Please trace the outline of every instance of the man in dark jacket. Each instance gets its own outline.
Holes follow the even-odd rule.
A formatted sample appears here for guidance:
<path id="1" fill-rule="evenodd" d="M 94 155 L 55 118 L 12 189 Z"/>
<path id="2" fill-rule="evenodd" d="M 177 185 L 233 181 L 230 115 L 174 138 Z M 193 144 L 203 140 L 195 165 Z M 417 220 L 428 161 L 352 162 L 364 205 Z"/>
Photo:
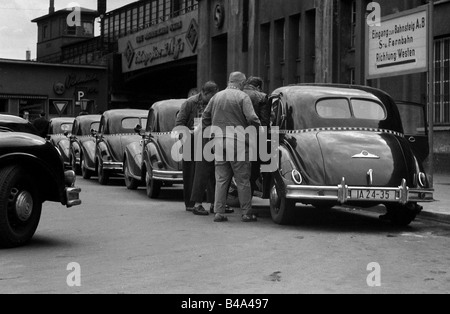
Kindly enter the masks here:
<path id="1" fill-rule="evenodd" d="M 32 124 L 38 131 L 38 133 L 41 137 L 46 138 L 48 131 L 50 122 L 46 119 L 46 115 L 43 111 L 40 115 L 40 117 L 32 122 Z"/>
<path id="2" fill-rule="evenodd" d="M 196 215 L 209 215 L 202 205 L 205 188 L 207 191 L 207 201 L 212 204 L 214 203 L 214 189 L 215 185 L 214 178 L 214 163 L 208 162 L 204 160 L 198 161 L 194 161 L 194 139 L 192 135 L 191 140 L 191 148 L 192 155 L 190 160 L 183 160 L 184 197 L 186 210 L 192 212 Z M 192 131 L 200 124 L 202 115 L 211 98 L 218 92 L 219 88 L 215 82 L 209 81 L 202 88 L 201 93 L 191 97 L 183 104 L 176 121 L 176 127 L 183 126 L 188 128 Z"/>
<path id="3" fill-rule="evenodd" d="M 248 78 L 246 83 L 244 87 L 244 91 L 250 98 L 252 102 L 255 112 L 260 120 L 263 127 L 269 127 L 270 125 L 271 109 L 267 94 L 262 92 L 263 81 L 261 78 L 252 76 Z M 258 154 L 258 160 L 252 162 L 251 180 L 252 192 L 258 188 L 256 183 L 260 176 L 261 172 L 260 168 L 261 166 L 261 162 Z M 258 139 L 258 146 L 259 144 L 259 137 Z"/>

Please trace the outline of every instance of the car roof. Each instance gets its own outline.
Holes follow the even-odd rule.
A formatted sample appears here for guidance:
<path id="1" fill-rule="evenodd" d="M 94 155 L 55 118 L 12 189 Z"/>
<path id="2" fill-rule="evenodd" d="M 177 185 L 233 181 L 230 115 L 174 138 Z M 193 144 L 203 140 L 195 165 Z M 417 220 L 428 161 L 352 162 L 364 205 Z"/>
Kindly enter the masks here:
<path id="1" fill-rule="evenodd" d="M 123 117 L 145 116 L 148 114 L 148 110 L 134 109 L 113 109 L 115 110 L 110 110 L 103 113 L 103 114 L 106 118 Z"/>
<path id="2" fill-rule="evenodd" d="M 99 122 L 101 118 L 101 115 L 81 115 L 83 116 L 78 116 L 75 120 L 79 121 L 80 123 L 85 122 L 89 123 L 90 122 L 94 122 L 98 121 Z"/>
<path id="3" fill-rule="evenodd" d="M 180 109 L 182 105 L 186 102 L 186 99 L 172 99 L 168 100 L 165 100 L 154 103 L 152 107 L 150 108 L 156 111 L 163 111 L 166 109 L 170 110 L 173 109 Z"/>
<path id="4" fill-rule="evenodd" d="M 399 111 L 395 102 L 387 93 L 381 90 L 367 86 L 336 84 L 315 84 L 303 83 L 305 84 L 292 85 L 279 88 L 274 91 L 271 95 L 278 95 L 282 94 L 288 103 L 291 110 L 302 111 L 296 114 L 296 118 L 302 118 L 301 126 L 305 128 L 328 127 L 337 126 L 339 119 L 323 119 L 318 117 L 316 110 L 316 104 L 318 100 L 326 98 L 356 98 L 372 100 L 383 104 L 386 110 L 387 118 L 382 121 L 368 121 L 364 126 L 391 130 L 403 133 L 403 128 Z M 352 126 L 348 123 L 354 123 L 359 126 L 363 123 L 362 121 L 343 119 L 340 126 Z M 294 102 L 300 98 L 302 102 Z M 294 103 L 298 104 L 294 106 Z"/>
<path id="5" fill-rule="evenodd" d="M 23 124 L 27 124 L 28 122 L 28 121 L 20 117 L 12 115 L 4 114 L 0 114 L 0 123 L 6 123 Z"/>

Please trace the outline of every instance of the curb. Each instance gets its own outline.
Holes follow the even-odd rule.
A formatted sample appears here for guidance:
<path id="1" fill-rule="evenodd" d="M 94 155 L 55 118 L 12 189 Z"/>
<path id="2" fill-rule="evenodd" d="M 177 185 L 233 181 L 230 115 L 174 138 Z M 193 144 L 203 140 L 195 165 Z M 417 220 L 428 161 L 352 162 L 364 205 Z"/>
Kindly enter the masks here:
<path id="1" fill-rule="evenodd" d="M 450 215 L 446 214 L 439 213 L 426 211 L 422 211 L 417 217 L 419 219 L 420 219 L 437 222 L 446 224 L 450 224 Z"/>

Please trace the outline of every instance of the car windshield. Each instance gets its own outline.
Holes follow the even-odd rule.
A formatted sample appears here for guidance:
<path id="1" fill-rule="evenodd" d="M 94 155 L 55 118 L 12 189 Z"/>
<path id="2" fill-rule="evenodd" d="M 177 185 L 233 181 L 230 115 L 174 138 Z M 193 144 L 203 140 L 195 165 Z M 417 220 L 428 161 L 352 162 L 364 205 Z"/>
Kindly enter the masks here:
<path id="1" fill-rule="evenodd" d="M 317 102 L 316 109 L 319 116 L 326 119 L 349 119 L 353 118 L 357 119 L 381 121 L 386 119 L 386 111 L 382 105 L 374 101 L 362 99 L 355 99 L 338 98 L 334 99 L 324 99 Z"/>

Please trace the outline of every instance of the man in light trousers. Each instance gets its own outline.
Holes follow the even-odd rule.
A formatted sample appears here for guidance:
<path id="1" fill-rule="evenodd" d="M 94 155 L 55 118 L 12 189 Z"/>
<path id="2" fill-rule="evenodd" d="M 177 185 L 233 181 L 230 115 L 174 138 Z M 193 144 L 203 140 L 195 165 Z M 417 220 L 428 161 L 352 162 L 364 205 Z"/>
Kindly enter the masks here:
<path id="1" fill-rule="evenodd" d="M 216 169 L 215 222 L 224 222 L 229 220 L 225 215 L 228 188 L 234 175 L 238 190 L 240 205 L 243 211 L 242 222 L 251 222 L 258 221 L 252 207 L 252 200 L 250 179 L 251 175 L 251 161 L 246 157 L 243 162 L 237 155 L 244 152 L 238 151 L 240 147 L 244 147 L 245 154 L 248 158 L 249 143 L 244 138 L 244 143 L 233 133 L 227 132 L 227 128 L 235 128 L 239 127 L 243 129 L 247 128 L 251 126 L 258 128 L 262 125 L 256 114 L 250 97 L 242 91 L 247 78 L 242 72 L 235 72 L 230 75 L 228 87 L 227 89 L 216 94 L 209 103 L 203 114 L 202 120 L 204 129 L 211 127 L 220 130 L 219 135 L 215 134 L 214 142 L 220 144 L 215 146 L 216 152 L 216 157 L 222 148 L 226 158 L 221 159 L 216 158 Z"/>

